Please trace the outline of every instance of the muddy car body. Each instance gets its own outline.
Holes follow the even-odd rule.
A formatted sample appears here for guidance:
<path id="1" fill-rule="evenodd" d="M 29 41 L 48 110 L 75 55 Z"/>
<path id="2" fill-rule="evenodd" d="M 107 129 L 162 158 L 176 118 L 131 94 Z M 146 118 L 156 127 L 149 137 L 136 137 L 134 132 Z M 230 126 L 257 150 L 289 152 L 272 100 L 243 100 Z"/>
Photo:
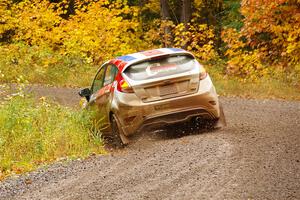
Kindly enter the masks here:
<path id="1" fill-rule="evenodd" d="M 117 134 L 121 142 L 126 143 L 127 137 L 148 126 L 161 126 L 195 119 L 199 120 L 204 119 L 209 119 L 217 123 L 224 118 L 215 88 L 209 76 L 202 65 L 198 62 L 192 54 L 184 50 L 175 48 L 162 48 L 123 56 L 110 60 L 103 64 L 99 69 L 90 88 L 86 88 L 80 91 L 80 96 L 85 96 L 88 101 L 87 106 L 96 108 L 102 121 L 102 131 L 106 134 Z"/>

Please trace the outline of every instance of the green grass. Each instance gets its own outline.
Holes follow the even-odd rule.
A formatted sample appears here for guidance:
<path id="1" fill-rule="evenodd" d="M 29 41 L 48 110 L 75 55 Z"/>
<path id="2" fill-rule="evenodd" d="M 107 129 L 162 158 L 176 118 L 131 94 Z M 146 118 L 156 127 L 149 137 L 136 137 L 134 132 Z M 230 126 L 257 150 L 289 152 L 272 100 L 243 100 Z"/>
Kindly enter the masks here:
<path id="1" fill-rule="evenodd" d="M 213 80 L 216 87 L 218 93 L 222 96 L 234 96 L 246 98 L 265 99 L 275 99 L 296 100 L 300 100 L 300 89 L 297 88 L 284 83 L 278 80 L 272 80 L 268 79 L 260 82 L 261 83 L 249 82 L 243 83 L 231 78 L 232 79 L 223 78 L 225 79 L 220 79 L 213 77 Z"/>
<path id="2" fill-rule="evenodd" d="M 72 158 L 85 157 L 93 153 L 105 153 L 101 139 L 98 137 L 99 133 L 91 132 L 91 115 L 85 111 L 74 110 L 52 103 L 47 102 L 45 99 L 41 99 L 40 102 L 36 102 L 33 98 L 17 96 L 0 103 L 0 109 L 0 180 L 10 175 L 30 171 L 41 165 L 50 163 L 58 159 L 67 157 Z"/>
<path id="3" fill-rule="evenodd" d="M 279 72 L 274 72 L 274 76 L 263 77 L 255 81 L 247 80 L 243 80 L 238 77 L 225 75 L 223 71 L 224 67 L 226 63 L 224 61 L 220 62 L 213 63 L 208 64 L 206 67 L 211 77 L 219 95 L 223 96 L 232 97 L 234 96 L 239 97 L 257 99 L 275 99 L 296 100 L 300 101 L 300 74 L 292 73 L 287 76 L 285 73 Z"/>

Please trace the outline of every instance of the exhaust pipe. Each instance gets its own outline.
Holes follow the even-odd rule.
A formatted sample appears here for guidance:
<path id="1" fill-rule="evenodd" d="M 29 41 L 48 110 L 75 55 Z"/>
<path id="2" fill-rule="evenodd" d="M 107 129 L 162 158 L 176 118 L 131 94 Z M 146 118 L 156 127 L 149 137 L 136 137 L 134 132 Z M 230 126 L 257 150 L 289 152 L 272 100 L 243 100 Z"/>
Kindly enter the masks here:
<path id="1" fill-rule="evenodd" d="M 196 122 L 200 122 L 204 120 L 199 116 L 198 115 L 195 119 Z"/>

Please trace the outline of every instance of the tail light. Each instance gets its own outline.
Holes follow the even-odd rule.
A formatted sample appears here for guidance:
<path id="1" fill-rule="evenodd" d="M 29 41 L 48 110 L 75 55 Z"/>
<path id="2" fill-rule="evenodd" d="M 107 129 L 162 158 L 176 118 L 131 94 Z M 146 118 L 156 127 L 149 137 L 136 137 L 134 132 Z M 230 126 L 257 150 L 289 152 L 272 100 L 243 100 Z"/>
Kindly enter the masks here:
<path id="1" fill-rule="evenodd" d="M 207 77 L 207 73 L 204 67 L 202 65 L 200 69 L 199 79 L 202 80 L 206 78 Z"/>
<path id="2" fill-rule="evenodd" d="M 121 92 L 128 93 L 132 93 L 134 92 L 132 88 L 126 80 L 121 76 L 120 80 L 118 82 L 117 89 Z"/>

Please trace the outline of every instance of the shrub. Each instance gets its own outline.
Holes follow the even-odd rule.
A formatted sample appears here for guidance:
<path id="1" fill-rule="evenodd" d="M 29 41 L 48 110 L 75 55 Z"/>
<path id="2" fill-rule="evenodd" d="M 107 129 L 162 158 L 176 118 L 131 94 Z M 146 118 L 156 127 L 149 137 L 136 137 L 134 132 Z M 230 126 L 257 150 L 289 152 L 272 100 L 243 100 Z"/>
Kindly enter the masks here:
<path id="1" fill-rule="evenodd" d="M 91 78 L 97 70 L 97 66 L 92 63 L 87 63 L 85 59 L 74 55 L 63 55 L 56 51 L 48 47 L 43 46 L 31 46 L 21 43 L 9 44 L 0 46 L 0 69 L 5 76 L 0 79 L 0 82 L 4 83 L 15 81 L 18 76 L 23 75 L 30 83 L 41 83 L 55 85 L 67 85 L 76 86 L 89 85 Z"/>
<path id="2" fill-rule="evenodd" d="M 90 114 L 85 111 L 80 111 L 65 107 L 49 102 L 43 97 L 37 103 L 32 97 L 18 95 L 0 104 L 0 124 L 1 128 L 0 133 L 0 179 L 11 174 L 25 172 L 33 169 L 42 164 L 51 162 L 64 157 L 83 157 L 93 153 L 104 153 L 103 146 L 98 132 L 93 133 L 90 129 L 91 125 Z"/>
<path id="3" fill-rule="evenodd" d="M 207 61 L 212 60 L 217 58 L 217 52 L 215 51 L 214 44 L 215 37 L 213 28 L 210 27 L 205 24 L 188 24 L 187 28 L 181 23 L 175 27 L 174 32 L 175 37 L 174 42 L 175 40 L 175 46 L 181 48 L 183 47 L 190 51 L 192 51 L 197 58 L 201 60 Z"/>
<path id="4" fill-rule="evenodd" d="M 300 85 L 300 80 L 294 81 L 300 76 L 298 68 L 300 61 L 299 22 L 300 22 L 299 2 L 290 0 L 260 1 L 245 1 L 242 1 L 241 12 L 244 16 L 243 23 L 244 25 L 240 31 L 230 28 L 223 30 L 223 39 L 226 44 L 227 49 L 225 53 L 229 61 L 228 62 L 227 72 L 230 74 L 235 75 L 243 79 L 257 80 L 264 76 L 280 77 L 285 79 L 294 85 Z"/>
<path id="5" fill-rule="evenodd" d="M 0 14 L 4 16 L 0 21 L 0 70 L 7 74 L 3 81 L 8 82 L 13 80 L 20 75 L 26 75 L 26 79 L 31 82 L 52 84 L 59 85 L 73 85 L 77 86 L 87 85 L 99 66 L 103 62 L 116 56 L 146 49 L 147 47 L 140 38 L 141 34 L 138 19 L 138 10 L 136 6 L 129 7 L 126 1 L 116 1 L 111 3 L 107 1 L 94 1 L 96 2 L 79 1 L 75 1 L 74 14 L 64 18 L 66 10 L 65 0 L 58 3 L 45 0 L 25 0 L 18 2 L 7 1 L 0 5 Z"/>

